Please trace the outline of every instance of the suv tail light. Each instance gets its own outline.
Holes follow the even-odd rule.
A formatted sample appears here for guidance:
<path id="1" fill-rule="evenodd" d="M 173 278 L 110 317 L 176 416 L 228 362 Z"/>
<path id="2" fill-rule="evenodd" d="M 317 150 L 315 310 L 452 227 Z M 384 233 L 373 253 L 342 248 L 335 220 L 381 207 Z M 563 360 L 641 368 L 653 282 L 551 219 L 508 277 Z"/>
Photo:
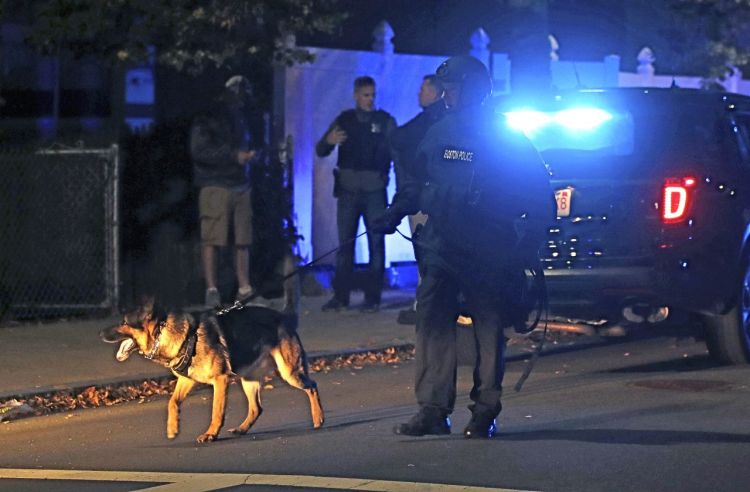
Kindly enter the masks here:
<path id="1" fill-rule="evenodd" d="M 671 178 L 666 180 L 663 186 L 662 192 L 661 215 L 662 222 L 666 224 L 679 223 L 686 219 L 688 213 L 691 207 L 692 198 L 692 189 L 696 183 L 696 179 L 692 177 L 685 177 L 683 178 Z"/>

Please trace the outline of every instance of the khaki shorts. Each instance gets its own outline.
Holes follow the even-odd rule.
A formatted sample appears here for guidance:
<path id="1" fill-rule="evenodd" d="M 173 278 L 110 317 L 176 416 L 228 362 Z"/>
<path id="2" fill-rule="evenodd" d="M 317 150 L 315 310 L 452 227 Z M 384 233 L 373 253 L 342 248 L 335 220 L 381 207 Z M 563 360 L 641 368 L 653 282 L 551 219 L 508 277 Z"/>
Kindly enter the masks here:
<path id="1" fill-rule="evenodd" d="M 209 186 L 201 189 L 199 197 L 199 207 L 201 230 L 201 241 L 203 245 L 222 246 L 228 245 L 230 225 L 234 225 L 234 244 L 238 246 L 249 246 L 252 242 L 252 214 L 250 190 L 239 192 L 219 187 Z"/>

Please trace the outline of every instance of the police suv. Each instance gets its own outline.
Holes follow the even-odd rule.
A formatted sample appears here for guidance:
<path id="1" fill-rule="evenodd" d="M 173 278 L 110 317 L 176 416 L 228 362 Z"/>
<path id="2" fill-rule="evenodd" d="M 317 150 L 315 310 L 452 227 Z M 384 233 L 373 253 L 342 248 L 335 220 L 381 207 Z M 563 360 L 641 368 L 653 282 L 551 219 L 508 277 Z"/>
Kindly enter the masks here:
<path id="1" fill-rule="evenodd" d="M 582 312 L 608 318 L 623 316 L 630 320 L 658 322 L 677 309 L 698 315 L 702 322 L 710 355 L 728 364 L 750 362 L 750 98 L 735 94 L 674 88 L 668 89 L 641 88 L 574 91 L 535 101 L 533 106 L 504 103 L 505 124 L 527 134 L 549 166 L 557 203 L 557 217 L 542 252 L 543 266 L 553 313 L 577 317 Z"/>

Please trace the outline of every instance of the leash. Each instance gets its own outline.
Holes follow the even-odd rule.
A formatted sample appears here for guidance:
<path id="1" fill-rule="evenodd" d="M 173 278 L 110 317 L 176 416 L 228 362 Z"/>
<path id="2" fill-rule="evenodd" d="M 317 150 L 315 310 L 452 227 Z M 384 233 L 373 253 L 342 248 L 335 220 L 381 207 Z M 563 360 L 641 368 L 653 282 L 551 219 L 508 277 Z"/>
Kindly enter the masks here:
<path id="1" fill-rule="evenodd" d="M 281 280 L 282 283 L 291 278 L 301 273 L 305 269 L 309 268 L 328 256 L 336 252 L 345 246 L 355 241 L 367 233 L 367 230 L 340 244 L 336 247 L 296 269 L 290 273 L 284 276 Z M 247 298 L 243 302 L 237 301 L 231 306 L 217 310 L 216 315 L 223 315 L 235 310 L 244 308 L 246 304 L 260 296 L 260 292 L 256 291 Z"/>
<path id="2" fill-rule="evenodd" d="M 515 392 L 520 392 L 525 382 L 530 375 L 543 349 L 548 330 L 549 308 L 548 296 L 543 271 L 541 267 L 535 275 L 533 270 L 531 270 L 535 278 L 539 292 L 539 300 L 537 304 L 537 314 L 534 322 L 528 332 L 530 334 L 539 323 L 542 311 L 545 312 L 544 328 L 542 334 L 542 338 L 539 344 L 529 360 L 527 365 L 514 387 Z"/>
<path id="3" fill-rule="evenodd" d="M 530 375 L 543 349 L 548 330 L 549 307 L 548 296 L 542 268 L 540 266 L 536 272 L 532 267 L 529 270 L 534 278 L 535 284 L 539 293 L 537 301 L 534 308 L 536 312 L 535 318 L 530 327 L 526 330 L 518 333 L 523 334 L 530 334 L 539 324 L 543 311 L 545 314 L 544 327 L 541 341 L 532 355 L 522 374 L 514 387 L 515 392 L 520 392 L 525 382 Z M 405 239 L 415 245 L 415 240 L 405 235 L 396 227 L 396 232 Z M 430 249 L 421 243 L 420 247 Z"/>

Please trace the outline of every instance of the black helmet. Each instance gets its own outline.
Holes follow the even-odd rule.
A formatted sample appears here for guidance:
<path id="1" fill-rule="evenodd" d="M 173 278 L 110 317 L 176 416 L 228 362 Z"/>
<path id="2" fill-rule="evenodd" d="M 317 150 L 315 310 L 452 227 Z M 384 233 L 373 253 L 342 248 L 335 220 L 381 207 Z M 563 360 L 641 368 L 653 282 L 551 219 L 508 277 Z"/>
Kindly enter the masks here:
<path id="1" fill-rule="evenodd" d="M 467 97 L 473 102 L 481 102 L 492 93 L 492 81 L 487 69 L 481 61 L 474 57 L 466 55 L 452 57 L 444 61 L 436 70 L 436 76 L 439 81 L 445 83 L 457 83 L 461 84 L 461 89 L 462 97 Z"/>

